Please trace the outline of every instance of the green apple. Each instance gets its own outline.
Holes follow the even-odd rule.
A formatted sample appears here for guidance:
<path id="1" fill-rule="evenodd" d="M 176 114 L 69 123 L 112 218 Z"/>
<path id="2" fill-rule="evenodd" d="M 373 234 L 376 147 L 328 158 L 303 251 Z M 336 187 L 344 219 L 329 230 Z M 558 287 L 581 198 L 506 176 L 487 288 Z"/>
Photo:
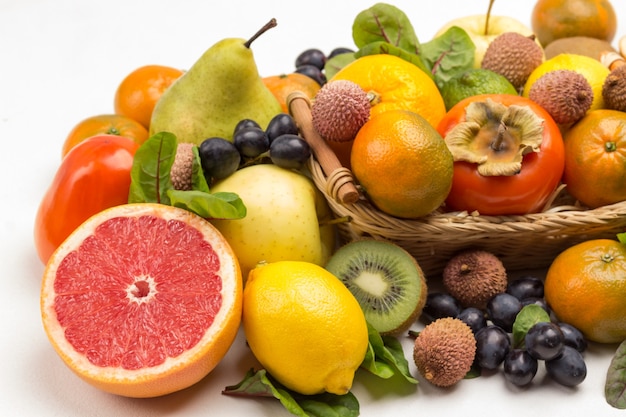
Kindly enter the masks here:
<path id="1" fill-rule="evenodd" d="M 456 26 L 464 29 L 475 45 L 475 54 L 474 67 L 479 69 L 488 46 L 499 35 L 506 32 L 516 32 L 526 36 L 534 35 L 532 29 L 520 21 L 510 16 L 484 15 L 472 15 L 451 20 L 438 30 L 434 37 L 440 36 L 453 26 Z M 488 17 L 489 21 L 487 28 L 487 32 L 485 32 L 485 24 Z"/>
<path id="2" fill-rule="evenodd" d="M 327 221 L 332 219 L 332 213 L 324 197 L 310 178 L 298 172 L 286 169 L 270 164 L 260 164 L 242 168 L 231 175 L 212 186 L 211 192 L 232 192 L 238 194 L 247 208 L 247 213 L 244 218 L 235 220 L 211 220 L 231 245 L 238 258 L 244 279 L 247 279 L 249 271 L 261 262 L 273 262 L 283 260 L 292 260 L 307 261 L 323 266 L 333 251 L 335 244 L 335 227 Z"/>

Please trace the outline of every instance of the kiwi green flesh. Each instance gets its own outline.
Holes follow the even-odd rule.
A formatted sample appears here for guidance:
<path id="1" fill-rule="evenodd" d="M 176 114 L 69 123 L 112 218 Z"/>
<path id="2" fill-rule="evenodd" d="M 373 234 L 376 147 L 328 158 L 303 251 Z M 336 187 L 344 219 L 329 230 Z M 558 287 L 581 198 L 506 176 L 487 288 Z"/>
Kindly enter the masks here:
<path id="1" fill-rule="evenodd" d="M 390 242 L 370 239 L 363 239 L 348 243 L 338 249 L 331 257 L 325 267 L 329 271 L 339 278 L 355 297 L 359 303 L 369 324 L 382 334 L 396 334 L 409 328 L 423 309 L 427 291 L 425 278 L 421 269 L 413 257 L 402 248 Z"/>

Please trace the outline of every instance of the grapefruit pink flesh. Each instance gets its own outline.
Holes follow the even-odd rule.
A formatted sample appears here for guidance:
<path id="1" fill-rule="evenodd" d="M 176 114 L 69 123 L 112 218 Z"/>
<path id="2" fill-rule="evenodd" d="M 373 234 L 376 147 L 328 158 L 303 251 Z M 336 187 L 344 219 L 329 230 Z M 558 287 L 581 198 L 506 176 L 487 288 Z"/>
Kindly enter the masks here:
<path id="1" fill-rule="evenodd" d="M 47 333 L 56 349 L 69 366 L 81 376 L 108 391 L 130 396 L 154 396 L 184 388 L 207 374 L 224 355 L 235 337 L 241 316 L 241 276 L 233 254 L 219 233 L 206 221 L 181 209 L 159 206 L 158 211 L 177 211 L 173 219 L 151 214 L 113 216 L 100 221 L 89 219 L 93 223 L 72 235 L 53 256 L 44 274 L 44 286 L 42 290 L 42 312 Z M 146 394 L 141 389 L 142 381 L 169 378 L 175 369 L 193 367 L 199 363 L 190 382 L 181 387 L 167 388 L 167 384 L 153 393 L 151 387 Z M 140 393 L 134 395 L 128 385 L 138 384 Z M 46 281 L 53 280 L 52 288 Z"/>

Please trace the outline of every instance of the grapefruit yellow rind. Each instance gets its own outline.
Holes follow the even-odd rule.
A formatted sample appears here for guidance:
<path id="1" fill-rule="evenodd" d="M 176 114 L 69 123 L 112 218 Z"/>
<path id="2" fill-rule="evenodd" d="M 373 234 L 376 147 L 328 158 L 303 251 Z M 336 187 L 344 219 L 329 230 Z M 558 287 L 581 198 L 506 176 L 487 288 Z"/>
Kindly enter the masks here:
<path id="1" fill-rule="evenodd" d="M 243 290 L 240 268 L 234 253 L 219 231 L 206 220 L 186 210 L 158 204 L 139 203 L 122 205 L 107 209 L 91 217 L 72 233 L 57 249 L 50 258 L 44 271 L 40 297 L 40 306 L 44 329 L 52 346 L 68 367 L 82 379 L 103 391 L 127 397 L 144 398 L 166 395 L 186 388 L 198 382 L 211 372 L 226 354 L 235 339 L 241 320 Z M 63 329 L 57 320 L 54 307 L 55 295 L 54 283 L 56 271 L 63 258 L 73 250 L 105 220 L 119 216 L 138 217 L 144 215 L 154 215 L 167 220 L 174 219 L 181 220 L 200 231 L 220 257 L 220 268 L 218 273 L 222 279 L 222 305 L 213 322 L 199 342 L 193 347 L 175 358 L 169 357 L 160 365 L 133 371 L 119 368 L 105 368 L 93 365 L 66 340 Z"/>

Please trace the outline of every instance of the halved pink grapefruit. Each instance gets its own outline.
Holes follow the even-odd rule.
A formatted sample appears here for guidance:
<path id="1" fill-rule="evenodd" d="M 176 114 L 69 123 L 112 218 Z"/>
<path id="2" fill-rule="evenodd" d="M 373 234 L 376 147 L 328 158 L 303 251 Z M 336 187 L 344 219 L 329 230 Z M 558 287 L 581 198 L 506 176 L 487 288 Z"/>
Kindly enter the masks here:
<path id="1" fill-rule="evenodd" d="M 234 253 L 222 235 L 206 220 L 185 210 L 165 205 L 141 203 L 117 206 L 98 213 L 79 226 L 60 246 L 50 258 L 44 271 L 41 294 L 41 311 L 44 328 L 52 345 L 66 364 L 84 380 L 108 392 L 129 397 L 153 397 L 168 394 L 188 387 L 205 377 L 225 355 L 234 340 L 241 321 L 242 295 L 242 282 L 240 269 Z"/>

